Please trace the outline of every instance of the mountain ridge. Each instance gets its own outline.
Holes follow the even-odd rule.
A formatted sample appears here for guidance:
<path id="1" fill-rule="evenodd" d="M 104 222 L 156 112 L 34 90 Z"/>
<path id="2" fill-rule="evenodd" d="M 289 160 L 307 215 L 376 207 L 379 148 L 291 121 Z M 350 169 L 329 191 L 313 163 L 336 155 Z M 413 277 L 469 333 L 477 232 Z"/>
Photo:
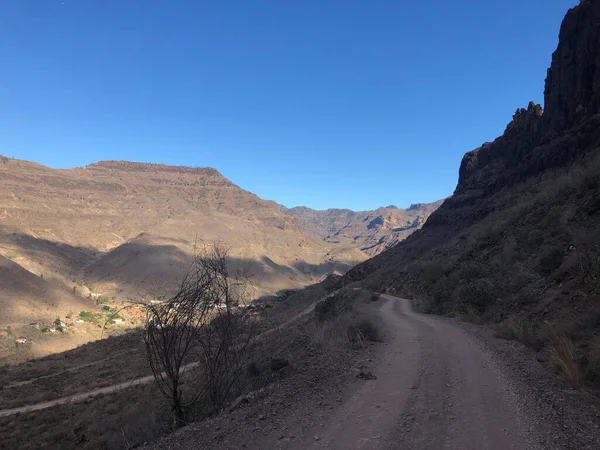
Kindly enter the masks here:
<path id="1" fill-rule="evenodd" d="M 401 209 L 394 206 L 381 207 L 374 210 L 360 211 L 333 208 L 325 210 L 315 210 L 304 206 L 282 209 L 288 214 L 298 219 L 302 225 L 314 232 L 326 242 L 335 243 L 350 246 L 355 246 L 368 255 L 373 256 L 403 240 L 415 230 L 421 227 L 425 221 L 444 201 L 443 200 L 428 204 L 423 203 L 413 204 L 407 209 Z"/>
<path id="2" fill-rule="evenodd" d="M 198 248 L 208 241 L 219 241 L 228 245 L 232 272 L 245 280 L 251 297 L 302 287 L 320 280 L 333 271 L 343 273 L 367 256 L 355 248 L 342 248 L 324 242 L 305 229 L 296 219 L 279 210 L 274 204 L 238 187 L 212 168 L 196 168 L 115 161 L 104 161 L 73 169 L 52 169 L 39 164 L 3 157 L 0 163 L 0 257 L 4 258 L 0 272 L 0 286 L 12 286 L 0 293 L 0 331 L 6 327 L 27 337 L 32 331 L 27 327 L 30 322 L 46 322 L 84 311 L 102 311 L 94 298 L 100 295 L 118 307 L 156 292 L 167 293 L 177 284 Z M 9 335 L 0 332 L 0 355 L 16 351 Z M 58 340 L 68 347 L 70 341 L 63 335 L 49 340 Z M 33 353 L 38 356 L 44 353 L 39 346 Z"/>

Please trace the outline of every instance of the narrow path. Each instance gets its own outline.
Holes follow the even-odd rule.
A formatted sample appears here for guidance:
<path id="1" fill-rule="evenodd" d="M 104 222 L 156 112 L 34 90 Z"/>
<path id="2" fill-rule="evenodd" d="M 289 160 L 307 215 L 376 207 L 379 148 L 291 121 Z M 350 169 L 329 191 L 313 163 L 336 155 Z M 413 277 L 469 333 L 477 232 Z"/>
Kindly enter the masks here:
<path id="1" fill-rule="evenodd" d="M 441 318 L 414 313 L 408 300 L 382 295 L 383 303 L 381 311 L 389 331 L 383 356 L 373 372 L 378 379 L 365 382 L 336 410 L 332 419 L 323 427 L 315 428 L 292 442 L 285 449 L 402 449 L 521 450 L 539 448 L 532 442 L 533 430 L 515 392 L 500 368 L 474 338 L 452 323 Z"/>
<path id="2" fill-rule="evenodd" d="M 0 417 L 4 417 L 20 413 L 24 413 L 41 410 L 62 404 L 79 402 L 91 397 L 102 394 L 107 394 L 116 392 L 120 390 L 155 381 L 154 378 L 151 374 L 150 376 L 143 377 L 109 386 L 57 399 L 26 406 L 3 410 L 0 411 Z"/>
<path id="3" fill-rule="evenodd" d="M 116 384 L 56 399 L 25 406 L 2 410 L 0 410 L 0 418 L 13 415 L 20 413 L 24 413 L 46 409 L 61 404 L 80 402 L 90 397 L 102 394 L 109 394 L 135 386 L 154 382 L 154 375 L 150 375 L 133 379 Z M 266 331 L 255 338 L 257 339 L 263 339 L 273 333 L 280 332 L 287 326 L 294 322 L 305 315 L 313 312 L 316 301 L 302 311 L 295 315 L 284 323 Z M 198 362 L 193 362 L 182 367 L 182 371 L 197 366 Z M 77 367 L 80 368 L 95 364 L 95 362 Z M 55 375 L 49 375 L 36 378 L 38 379 L 54 376 Z M 24 384 L 32 383 L 28 380 L 20 383 Z M 74 370 L 74 368 L 68 370 Z"/>

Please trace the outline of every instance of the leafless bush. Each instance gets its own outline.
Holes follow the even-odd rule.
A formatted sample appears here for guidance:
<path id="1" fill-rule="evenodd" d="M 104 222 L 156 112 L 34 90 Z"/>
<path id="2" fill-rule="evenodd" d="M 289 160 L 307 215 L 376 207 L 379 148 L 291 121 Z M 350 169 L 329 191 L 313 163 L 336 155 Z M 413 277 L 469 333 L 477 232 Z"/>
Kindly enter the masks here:
<path id="1" fill-rule="evenodd" d="M 229 276 L 227 264 L 227 250 L 219 244 L 207 245 L 195 258 L 176 293 L 165 303 L 152 303 L 147 306 L 147 318 L 144 336 L 148 359 L 159 390 L 171 402 L 176 426 L 184 425 L 188 409 L 200 400 L 210 399 L 213 408 L 218 412 L 236 391 L 238 384 L 251 359 L 258 327 L 257 318 L 240 312 L 236 307 L 245 295 Z M 185 390 L 183 380 L 186 371 L 191 373 L 186 377 Z M 188 382 L 192 374 L 194 379 Z"/>

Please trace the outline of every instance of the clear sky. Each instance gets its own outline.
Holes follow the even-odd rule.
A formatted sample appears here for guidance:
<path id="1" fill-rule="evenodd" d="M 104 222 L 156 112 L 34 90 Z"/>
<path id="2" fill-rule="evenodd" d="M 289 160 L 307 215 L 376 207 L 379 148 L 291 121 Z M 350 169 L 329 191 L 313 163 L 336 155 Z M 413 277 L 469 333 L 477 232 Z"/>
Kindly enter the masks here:
<path id="1" fill-rule="evenodd" d="M 501 134 L 517 108 L 543 101 L 543 83 L 564 13 L 579 0 L 386 0 L 1 0 L 0 9 L 0 154 L 62 168 L 86 165 L 99 160 L 117 159 L 215 168 L 241 187 L 288 206 L 305 205 L 315 208 L 344 207 L 363 210 L 393 204 L 404 208 L 413 202 L 430 202 L 450 195 L 456 186 L 459 163 L 464 153 Z"/>

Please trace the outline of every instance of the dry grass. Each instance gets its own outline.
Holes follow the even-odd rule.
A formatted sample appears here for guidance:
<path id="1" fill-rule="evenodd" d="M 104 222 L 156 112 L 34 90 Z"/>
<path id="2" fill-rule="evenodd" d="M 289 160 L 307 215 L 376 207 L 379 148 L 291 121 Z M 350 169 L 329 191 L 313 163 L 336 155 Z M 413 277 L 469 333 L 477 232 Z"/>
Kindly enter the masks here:
<path id="1" fill-rule="evenodd" d="M 346 334 L 351 344 L 363 347 L 366 342 L 382 342 L 383 340 L 382 334 L 380 329 L 374 321 L 368 317 L 364 317 L 350 324 L 346 328 Z"/>
<path id="2" fill-rule="evenodd" d="M 379 294 L 374 294 L 367 291 L 346 288 L 331 295 L 325 300 L 318 303 L 315 308 L 315 320 L 304 326 L 304 331 L 309 340 L 315 347 L 324 349 L 347 348 L 363 348 L 367 342 L 382 342 L 383 338 L 379 323 L 373 312 L 371 305 L 375 297 L 379 298 Z"/>
<path id="3" fill-rule="evenodd" d="M 563 335 L 558 337 L 549 350 L 550 359 L 553 364 L 569 383 L 573 389 L 579 389 L 583 383 L 583 378 L 579 362 L 575 359 L 573 341 L 567 336 Z"/>
<path id="4" fill-rule="evenodd" d="M 311 345 L 319 349 L 329 349 L 329 350 L 343 347 L 348 343 L 345 333 L 345 327 L 339 319 L 333 322 L 321 323 L 310 323 L 302 327 L 303 331 Z"/>

